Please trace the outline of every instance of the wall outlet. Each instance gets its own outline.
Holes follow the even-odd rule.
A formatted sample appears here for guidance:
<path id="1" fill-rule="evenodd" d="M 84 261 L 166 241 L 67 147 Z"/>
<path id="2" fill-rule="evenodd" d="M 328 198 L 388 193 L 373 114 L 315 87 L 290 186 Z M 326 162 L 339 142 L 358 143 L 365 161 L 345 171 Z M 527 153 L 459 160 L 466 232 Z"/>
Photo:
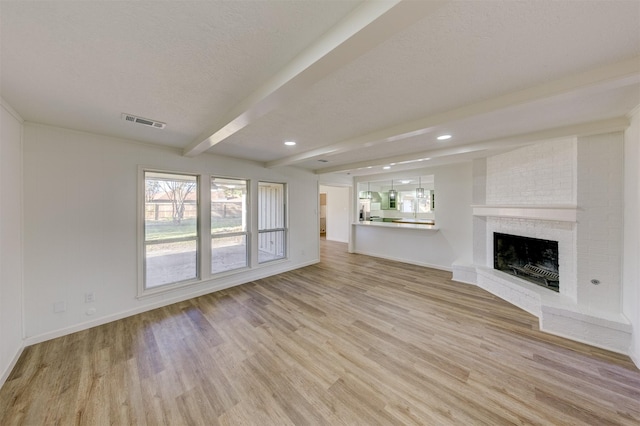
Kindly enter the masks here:
<path id="1" fill-rule="evenodd" d="M 88 292 L 90 293 L 85 293 L 85 303 L 90 303 L 95 302 L 95 294 L 92 292 Z"/>
<path id="2" fill-rule="evenodd" d="M 57 302 L 53 304 L 54 313 L 61 313 L 66 311 L 66 302 L 62 301 L 58 302 Z"/>

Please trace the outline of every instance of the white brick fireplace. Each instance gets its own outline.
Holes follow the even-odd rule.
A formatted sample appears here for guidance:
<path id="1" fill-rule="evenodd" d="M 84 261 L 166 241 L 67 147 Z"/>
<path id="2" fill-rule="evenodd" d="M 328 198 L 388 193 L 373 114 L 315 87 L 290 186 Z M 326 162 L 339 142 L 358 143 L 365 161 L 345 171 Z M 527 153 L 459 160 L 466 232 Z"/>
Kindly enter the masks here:
<path id="1" fill-rule="evenodd" d="M 628 353 L 631 337 L 631 325 L 622 313 L 621 297 L 623 186 L 623 133 L 611 133 L 602 135 L 547 141 L 474 162 L 474 265 L 453 265 L 454 280 L 475 284 L 538 317 L 541 330 L 621 353 Z M 493 238 L 494 232 L 547 240 L 557 241 L 560 282 L 559 293 L 494 269 Z"/>

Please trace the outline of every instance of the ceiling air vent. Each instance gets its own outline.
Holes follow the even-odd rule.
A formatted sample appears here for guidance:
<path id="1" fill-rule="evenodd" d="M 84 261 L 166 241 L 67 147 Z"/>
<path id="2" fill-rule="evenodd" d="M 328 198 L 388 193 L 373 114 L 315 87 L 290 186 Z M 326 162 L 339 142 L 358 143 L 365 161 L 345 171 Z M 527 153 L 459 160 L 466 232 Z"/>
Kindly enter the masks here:
<path id="1" fill-rule="evenodd" d="M 159 129 L 165 129 L 166 123 L 161 122 L 136 116 L 129 114 L 122 113 L 122 119 L 126 121 L 143 125 Z"/>

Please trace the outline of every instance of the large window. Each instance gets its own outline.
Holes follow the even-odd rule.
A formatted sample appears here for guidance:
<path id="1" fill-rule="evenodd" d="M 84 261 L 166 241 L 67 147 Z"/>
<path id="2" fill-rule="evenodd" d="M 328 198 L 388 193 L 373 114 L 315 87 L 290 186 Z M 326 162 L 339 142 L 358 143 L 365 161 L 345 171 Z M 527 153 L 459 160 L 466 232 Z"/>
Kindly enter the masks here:
<path id="1" fill-rule="evenodd" d="M 247 181 L 240 179 L 219 178 L 215 177 L 211 179 L 211 273 L 215 274 L 248 266 L 248 251 L 247 212 Z"/>
<path id="2" fill-rule="evenodd" d="M 144 288 L 148 289 L 169 284 L 198 279 L 198 177 L 192 175 L 145 171 L 144 176 L 145 191 L 144 224 Z"/>
<path id="3" fill-rule="evenodd" d="M 248 179 L 152 170 L 140 167 L 139 248 L 140 253 L 138 295 L 144 296 L 215 279 L 223 279 L 227 275 L 240 272 L 261 263 L 287 258 L 286 184 L 282 183 L 258 182 L 255 193 L 249 191 L 250 183 Z"/>
<path id="4" fill-rule="evenodd" d="M 285 215 L 286 209 L 285 184 L 281 183 L 259 182 L 258 187 L 258 262 L 262 263 L 286 257 L 286 219 Z"/>

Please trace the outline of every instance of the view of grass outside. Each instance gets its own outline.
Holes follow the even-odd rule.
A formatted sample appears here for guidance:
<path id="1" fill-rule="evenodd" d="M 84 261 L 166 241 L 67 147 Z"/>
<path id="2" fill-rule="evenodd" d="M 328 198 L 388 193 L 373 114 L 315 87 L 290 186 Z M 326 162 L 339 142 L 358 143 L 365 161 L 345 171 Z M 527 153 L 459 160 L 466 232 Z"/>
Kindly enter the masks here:
<path id="1" fill-rule="evenodd" d="M 145 241 L 151 241 L 178 238 L 196 237 L 197 233 L 196 218 L 183 219 L 180 223 L 174 223 L 172 219 L 156 220 L 158 221 L 148 220 L 145 223 Z M 212 216 L 211 225 L 212 223 L 212 234 L 234 232 L 242 229 L 242 217 L 222 218 Z"/>
<path id="2" fill-rule="evenodd" d="M 197 227 L 196 218 L 183 219 L 180 223 L 174 223 L 172 219 L 156 220 L 158 221 L 150 220 L 145 221 L 145 241 L 153 241 L 180 238 L 196 237 L 197 233 Z"/>
<path id="3" fill-rule="evenodd" d="M 170 173 L 151 172 L 147 171 L 145 175 L 145 216 L 144 220 L 145 240 L 145 288 L 150 288 L 158 286 L 197 278 L 198 274 L 197 267 L 198 211 L 198 182 L 196 176 Z"/>
<path id="4" fill-rule="evenodd" d="M 224 178 L 212 177 L 211 183 L 211 273 L 215 274 L 241 268 L 248 266 L 248 240 L 247 219 L 248 215 L 246 199 L 248 191 L 248 181 L 243 179 Z"/>
<path id="5" fill-rule="evenodd" d="M 192 175 L 145 171 L 144 236 L 144 287 L 147 289 L 183 281 L 194 280 L 199 277 L 199 263 L 207 261 L 200 258 L 198 241 L 203 230 L 206 244 L 206 229 L 202 229 L 198 217 L 198 176 Z M 213 275 L 249 266 L 249 236 L 248 225 L 249 217 L 247 201 L 249 182 L 243 179 L 211 177 L 210 227 L 209 232 L 211 254 L 209 271 Z M 284 200 L 285 184 L 259 182 L 259 241 L 257 249 L 259 263 L 282 258 L 286 255 L 285 248 Z"/>

